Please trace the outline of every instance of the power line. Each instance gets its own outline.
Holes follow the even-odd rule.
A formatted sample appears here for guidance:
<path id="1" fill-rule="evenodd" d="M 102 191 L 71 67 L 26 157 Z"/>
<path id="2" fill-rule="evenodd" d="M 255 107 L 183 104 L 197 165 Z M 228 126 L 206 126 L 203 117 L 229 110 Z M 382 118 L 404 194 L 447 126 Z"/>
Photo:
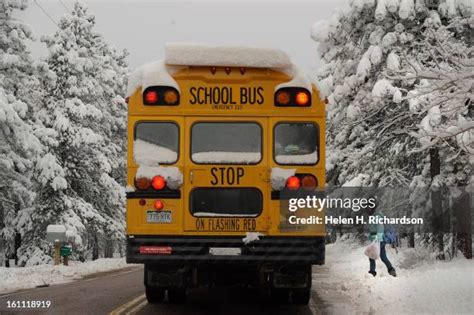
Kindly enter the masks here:
<path id="1" fill-rule="evenodd" d="M 59 27 L 57 23 L 47 12 L 37 1 L 38 0 L 34 0 L 35 3 L 43 12 L 55 25 Z"/>
<path id="2" fill-rule="evenodd" d="M 64 8 L 65 8 L 68 13 L 71 11 L 65 4 L 63 1 L 64 0 L 59 0 L 59 1 Z"/>

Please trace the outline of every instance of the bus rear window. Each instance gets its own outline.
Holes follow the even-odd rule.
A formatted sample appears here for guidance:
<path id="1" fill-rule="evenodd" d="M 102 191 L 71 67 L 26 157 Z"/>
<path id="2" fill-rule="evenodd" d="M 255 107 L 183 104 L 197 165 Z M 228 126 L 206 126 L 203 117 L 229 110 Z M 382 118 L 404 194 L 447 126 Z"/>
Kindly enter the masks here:
<path id="1" fill-rule="evenodd" d="M 178 160 L 179 146 L 179 127 L 175 123 L 169 122 L 138 122 L 135 127 L 133 155 L 135 162 L 139 165 L 157 166 L 159 164 L 173 164 Z"/>
<path id="2" fill-rule="evenodd" d="M 317 163 L 318 159 L 318 149 L 319 129 L 314 123 L 290 122 L 288 123 L 280 123 L 275 126 L 274 133 L 274 158 L 276 163 L 284 165 L 313 165 Z"/>
<path id="3" fill-rule="evenodd" d="M 191 158 L 194 163 L 201 164 L 258 164 L 262 157 L 262 130 L 259 124 L 247 122 L 243 123 L 203 122 L 194 124 L 192 128 Z"/>
<path id="4" fill-rule="evenodd" d="M 190 195 L 190 210 L 193 216 L 198 217 L 256 217 L 261 214 L 263 207 L 263 197 L 261 191 L 255 188 L 197 188 L 192 191 Z"/>

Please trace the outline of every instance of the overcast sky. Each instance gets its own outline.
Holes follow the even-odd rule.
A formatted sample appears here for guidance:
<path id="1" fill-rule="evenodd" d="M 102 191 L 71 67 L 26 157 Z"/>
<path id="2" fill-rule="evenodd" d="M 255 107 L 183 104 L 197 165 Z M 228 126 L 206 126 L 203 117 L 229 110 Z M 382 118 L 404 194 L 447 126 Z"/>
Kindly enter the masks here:
<path id="1" fill-rule="evenodd" d="M 91 13 L 96 16 L 97 31 L 101 32 L 109 43 L 119 48 L 126 48 L 130 54 L 129 61 L 132 68 L 154 60 L 163 58 L 164 44 L 171 41 L 180 41 L 222 44 L 246 44 L 280 48 L 287 52 L 296 64 L 305 69 L 308 74 L 312 74 L 319 63 L 316 52 L 316 44 L 310 37 L 310 29 L 314 22 L 328 17 L 335 9 L 347 6 L 348 0 L 250 0 L 173 0 L 85 0 Z M 19 15 L 34 31 L 38 42 L 30 44 L 34 55 L 44 56 L 46 51 L 39 39 L 42 35 L 54 33 L 56 26 L 40 8 L 40 5 L 56 22 L 73 6 L 74 0 L 30 0 L 28 8 Z"/>

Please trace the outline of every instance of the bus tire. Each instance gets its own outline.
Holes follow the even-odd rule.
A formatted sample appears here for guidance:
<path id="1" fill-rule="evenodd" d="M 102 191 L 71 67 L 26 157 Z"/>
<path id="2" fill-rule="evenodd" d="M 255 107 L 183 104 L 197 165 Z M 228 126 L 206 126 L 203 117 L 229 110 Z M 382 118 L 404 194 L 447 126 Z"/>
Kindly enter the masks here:
<path id="1" fill-rule="evenodd" d="M 181 288 L 179 289 L 169 289 L 168 292 L 168 298 L 170 303 L 178 304 L 182 304 L 186 302 L 187 296 L 187 292 L 186 288 Z"/>
<path id="2" fill-rule="evenodd" d="M 147 286 L 145 288 L 146 297 L 149 304 L 155 304 L 163 302 L 163 301 L 165 297 L 165 291 L 164 289 Z"/>
<path id="3" fill-rule="evenodd" d="M 293 304 L 303 305 L 307 305 L 309 302 L 310 298 L 310 294 L 311 290 L 309 289 L 302 289 L 298 290 L 294 290 L 292 296 L 292 300 Z"/>

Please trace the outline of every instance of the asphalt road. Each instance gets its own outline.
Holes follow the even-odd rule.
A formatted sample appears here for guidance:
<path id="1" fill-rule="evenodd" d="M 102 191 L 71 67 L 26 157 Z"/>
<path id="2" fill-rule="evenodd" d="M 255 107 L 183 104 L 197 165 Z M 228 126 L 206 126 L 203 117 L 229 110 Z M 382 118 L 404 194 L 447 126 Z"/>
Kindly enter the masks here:
<path id="1" fill-rule="evenodd" d="M 319 289 L 324 292 L 331 288 L 323 288 L 315 286 L 317 278 L 324 277 L 326 273 L 325 266 L 321 266 L 313 272 L 313 289 L 309 306 L 281 305 L 270 304 L 257 290 L 230 288 L 195 289 L 191 290 L 186 304 L 180 305 L 171 304 L 167 302 L 155 305 L 148 304 L 144 295 L 143 276 L 143 268 L 137 267 L 112 273 L 100 275 L 70 283 L 23 291 L 0 296 L 0 314 L 90 314 L 158 314 L 162 315 L 173 314 L 243 314 L 247 315 L 256 314 L 325 314 L 330 313 L 331 301 L 322 298 L 318 293 Z M 51 306 L 46 309 L 29 310 L 25 309 L 7 309 L 7 301 L 51 301 Z M 333 292 L 332 296 L 337 299 L 337 292 Z"/>

